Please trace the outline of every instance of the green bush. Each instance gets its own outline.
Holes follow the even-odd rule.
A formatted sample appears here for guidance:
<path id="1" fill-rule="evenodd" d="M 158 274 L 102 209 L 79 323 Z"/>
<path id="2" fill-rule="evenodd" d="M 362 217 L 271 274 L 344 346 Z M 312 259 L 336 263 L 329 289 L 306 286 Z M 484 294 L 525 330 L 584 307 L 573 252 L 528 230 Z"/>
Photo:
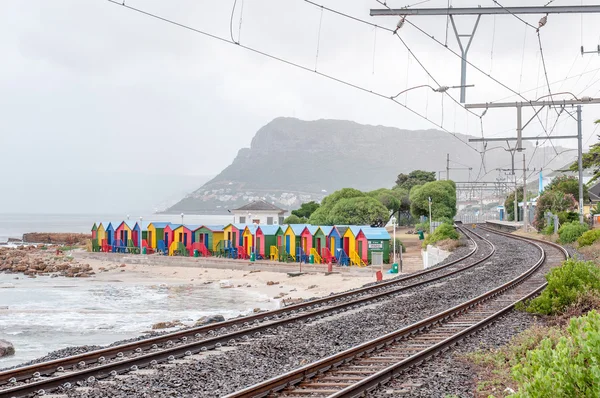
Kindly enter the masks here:
<path id="1" fill-rule="evenodd" d="M 419 231 L 420 230 L 428 233 L 430 226 L 429 220 L 425 222 L 416 224 L 415 227 L 415 231 Z"/>
<path id="2" fill-rule="evenodd" d="M 427 247 L 428 244 L 434 244 L 439 241 L 447 239 L 451 239 L 458 240 L 460 236 L 456 230 L 455 230 L 454 226 L 448 223 L 443 223 L 437 227 L 435 231 L 427 236 L 423 243 L 423 247 Z"/>
<path id="3" fill-rule="evenodd" d="M 543 228 L 542 233 L 542 234 L 547 235 L 552 235 L 554 232 L 554 225 L 552 224 L 549 225 Z"/>
<path id="4" fill-rule="evenodd" d="M 600 293 L 600 268 L 591 261 L 579 261 L 572 259 L 563 262 L 561 267 L 554 268 L 546 276 L 548 285 L 541 295 L 532 300 L 527 307 L 527 311 L 549 315 L 558 313 L 562 311 L 572 304 L 576 302 L 579 297 L 590 292 L 595 292 Z"/>
<path id="5" fill-rule="evenodd" d="M 571 243 L 575 241 L 586 232 L 589 228 L 587 224 L 581 224 L 577 221 L 578 222 L 572 222 L 563 224 L 559 229 L 558 233 L 559 235 L 560 242 L 564 244 Z"/>
<path id="6" fill-rule="evenodd" d="M 516 364 L 512 369 L 512 376 L 519 384 L 519 390 L 514 394 L 510 395 L 511 398 L 556 397 L 600 397 L 600 315 L 595 311 L 591 311 L 585 316 L 571 319 L 570 325 L 567 330 L 567 336 L 560 338 L 556 344 L 550 339 L 545 339 L 540 342 L 539 348 L 529 351 L 522 363 Z"/>
<path id="7" fill-rule="evenodd" d="M 557 214 L 559 221 L 560 225 L 577 221 L 579 221 L 579 215 L 577 212 L 571 211 L 562 211 Z"/>
<path id="8" fill-rule="evenodd" d="M 600 229 L 593 229 L 595 230 L 590 230 L 586 232 L 580 237 L 577 240 L 579 247 L 587 246 L 591 245 L 595 242 L 600 238 Z"/>

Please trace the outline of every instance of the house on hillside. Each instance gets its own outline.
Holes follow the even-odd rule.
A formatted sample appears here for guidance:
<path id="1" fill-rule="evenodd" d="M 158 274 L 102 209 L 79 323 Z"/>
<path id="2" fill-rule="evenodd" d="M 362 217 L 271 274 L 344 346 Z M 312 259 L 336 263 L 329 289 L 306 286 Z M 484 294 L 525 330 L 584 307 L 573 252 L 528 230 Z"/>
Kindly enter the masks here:
<path id="1" fill-rule="evenodd" d="M 253 224 L 253 223 L 265 225 L 282 225 L 286 211 L 274 205 L 263 200 L 258 200 L 245 205 L 237 209 L 231 210 L 231 212 L 234 216 L 235 220 L 234 223 L 245 224 Z"/>

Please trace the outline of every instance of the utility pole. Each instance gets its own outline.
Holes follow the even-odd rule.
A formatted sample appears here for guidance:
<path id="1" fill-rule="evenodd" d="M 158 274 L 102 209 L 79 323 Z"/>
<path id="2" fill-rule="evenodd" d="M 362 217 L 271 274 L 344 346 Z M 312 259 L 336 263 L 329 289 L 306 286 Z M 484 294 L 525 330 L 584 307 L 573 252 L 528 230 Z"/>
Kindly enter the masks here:
<path id="1" fill-rule="evenodd" d="M 524 231 L 527 232 L 528 230 L 528 223 L 527 202 L 527 193 L 526 170 L 527 172 L 525 155 L 523 152 L 523 208 L 523 221 Z"/>
<path id="2" fill-rule="evenodd" d="M 578 135 L 578 163 L 579 193 L 579 216 L 580 222 L 582 225 L 584 221 L 583 208 L 583 178 L 582 155 L 582 112 L 581 105 L 577 105 L 577 113 Z"/>
<path id="3" fill-rule="evenodd" d="M 449 172 L 450 168 L 450 156 L 448 152 L 447 157 L 446 174 L 446 180 L 450 180 Z"/>
<path id="4" fill-rule="evenodd" d="M 465 108 L 469 109 L 508 108 L 517 108 L 517 150 L 523 151 L 521 144 L 523 140 L 539 140 L 540 137 L 522 137 L 522 131 L 545 106 L 567 106 L 565 105 L 577 106 L 578 135 L 565 136 L 548 136 L 548 139 L 578 139 L 578 163 L 580 199 L 579 203 L 580 211 L 580 222 L 583 222 L 583 188 L 582 149 L 581 104 L 600 104 L 600 98 L 583 97 L 579 99 L 569 100 L 537 101 L 521 102 L 465 104 Z M 533 107 L 541 106 L 532 117 L 523 127 L 521 123 L 521 108 L 526 106 Z M 469 142 L 483 142 L 516 140 L 513 136 L 503 138 L 485 138 L 469 139 Z M 525 162 L 523 172 L 526 176 Z M 524 224 L 526 227 L 526 222 L 524 219 Z"/>

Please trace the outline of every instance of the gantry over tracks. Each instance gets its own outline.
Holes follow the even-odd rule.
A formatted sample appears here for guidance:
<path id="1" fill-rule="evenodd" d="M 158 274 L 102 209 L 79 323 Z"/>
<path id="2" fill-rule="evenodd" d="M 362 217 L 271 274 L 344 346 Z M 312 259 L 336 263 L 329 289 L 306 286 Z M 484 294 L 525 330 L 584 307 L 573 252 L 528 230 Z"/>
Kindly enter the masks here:
<path id="1" fill-rule="evenodd" d="M 234 345 L 268 330 L 291 325 L 295 322 L 308 322 L 390 298 L 407 290 L 435 282 L 476 266 L 484 262 L 494 254 L 496 248 L 487 240 L 470 230 L 464 234 L 474 243 L 473 249 L 466 255 L 447 264 L 370 286 L 246 317 L 235 318 L 227 321 L 184 330 L 126 344 L 11 370 L 0 372 L 0 397 L 21 397 L 39 395 L 55 390 L 68 388 L 80 380 L 99 379 L 119 374 L 227 345 Z"/>
<path id="2" fill-rule="evenodd" d="M 398 376 L 429 358 L 443 353 L 462 339 L 483 328 L 490 326 L 497 319 L 511 310 L 517 302 L 527 299 L 539 293 L 547 285 L 544 276 L 549 269 L 560 264 L 569 255 L 565 249 L 555 244 L 506 234 L 480 227 L 481 229 L 523 241 L 535 246 L 539 250 L 540 258 L 528 270 L 512 280 L 475 298 L 428 318 L 373 340 L 226 396 L 226 398 L 237 398 L 273 396 L 314 397 L 359 397 Z"/>

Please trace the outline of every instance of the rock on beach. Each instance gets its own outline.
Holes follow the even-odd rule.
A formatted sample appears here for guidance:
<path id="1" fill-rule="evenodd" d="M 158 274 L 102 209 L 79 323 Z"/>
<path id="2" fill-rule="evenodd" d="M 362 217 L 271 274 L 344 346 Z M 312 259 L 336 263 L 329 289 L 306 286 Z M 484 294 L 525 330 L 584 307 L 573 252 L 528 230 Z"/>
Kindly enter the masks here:
<path id="1" fill-rule="evenodd" d="M 5 340 L 0 339 L 0 357 L 10 356 L 15 354 L 15 350 L 13 344 Z"/>
<path id="2" fill-rule="evenodd" d="M 57 274 L 68 277 L 88 277 L 95 274 L 92 268 L 89 264 L 79 264 L 71 259 L 63 255 L 50 255 L 50 252 L 35 248 L 31 246 L 26 247 L 12 248 L 0 248 L 0 272 L 11 273 L 22 273 L 29 276 L 52 274 Z"/>

